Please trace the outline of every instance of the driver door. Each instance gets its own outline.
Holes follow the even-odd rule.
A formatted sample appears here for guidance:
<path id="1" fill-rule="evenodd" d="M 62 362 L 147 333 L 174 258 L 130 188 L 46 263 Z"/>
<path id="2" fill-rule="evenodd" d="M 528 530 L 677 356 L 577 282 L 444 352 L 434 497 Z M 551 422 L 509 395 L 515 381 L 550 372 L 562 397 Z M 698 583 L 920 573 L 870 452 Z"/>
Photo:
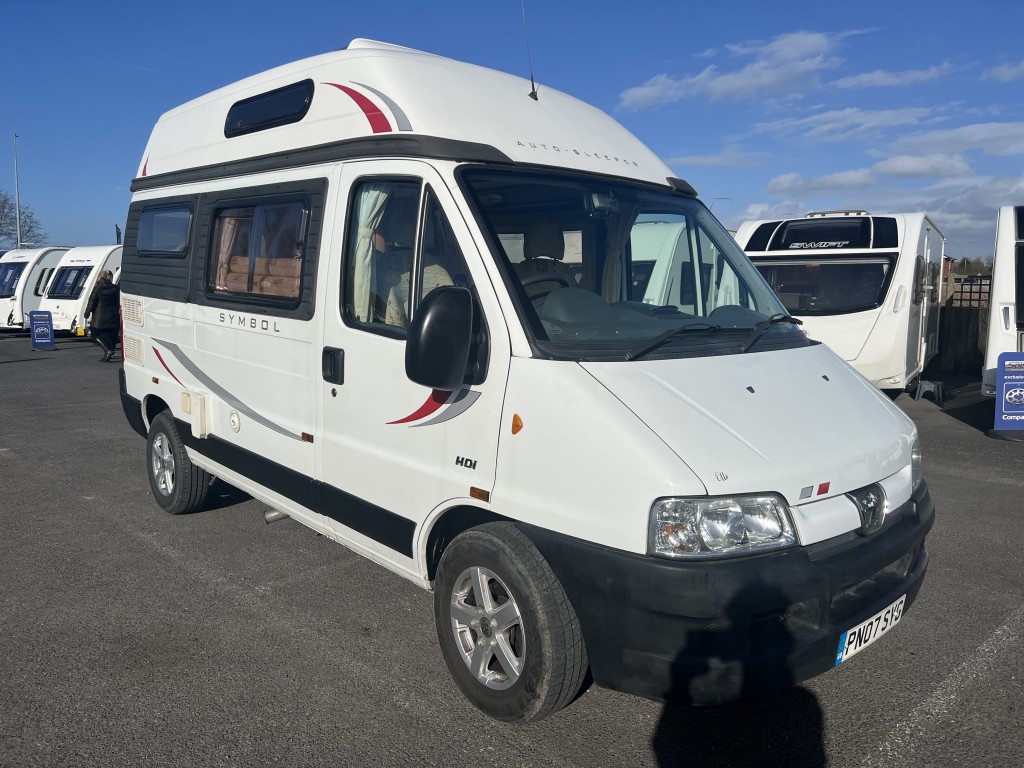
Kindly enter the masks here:
<path id="1" fill-rule="evenodd" d="M 321 506 L 336 533 L 373 558 L 399 570 L 423 573 L 417 554 L 421 524 L 447 508 L 488 496 L 494 484 L 497 440 L 509 359 L 499 315 L 480 321 L 489 342 L 489 355 L 456 392 L 435 391 L 409 381 L 405 372 L 406 329 L 423 296 L 440 285 L 464 285 L 477 297 L 473 310 L 482 316 L 480 296 L 488 282 L 470 233 L 442 178 L 430 165 L 416 161 L 374 160 L 346 163 L 337 170 L 338 199 L 348 201 L 331 247 L 322 349 L 321 416 L 318 475 L 322 483 Z"/>

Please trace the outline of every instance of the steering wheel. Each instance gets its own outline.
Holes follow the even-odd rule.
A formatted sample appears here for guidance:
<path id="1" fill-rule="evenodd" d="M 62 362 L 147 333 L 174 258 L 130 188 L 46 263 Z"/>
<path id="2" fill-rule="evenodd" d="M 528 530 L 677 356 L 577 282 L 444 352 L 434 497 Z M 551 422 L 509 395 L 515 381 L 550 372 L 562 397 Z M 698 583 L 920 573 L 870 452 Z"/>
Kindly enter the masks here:
<path id="1" fill-rule="evenodd" d="M 576 287 L 572 281 L 564 275 L 553 273 L 540 273 L 542 274 L 532 275 L 522 279 L 521 283 L 524 288 L 528 286 L 544 282 L 556 282 L 565 287 Z"/>

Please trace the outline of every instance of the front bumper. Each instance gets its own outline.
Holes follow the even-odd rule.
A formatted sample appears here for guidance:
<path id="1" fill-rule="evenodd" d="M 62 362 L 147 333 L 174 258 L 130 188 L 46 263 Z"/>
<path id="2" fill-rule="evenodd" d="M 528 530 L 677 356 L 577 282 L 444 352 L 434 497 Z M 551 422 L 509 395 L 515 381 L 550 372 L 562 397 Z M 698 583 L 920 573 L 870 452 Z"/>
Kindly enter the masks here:
<path id="1" fill-rule="evenodd" d="M 934 508 L 925 483 L 882 530 L 868 538 L 852 533 L 810 546 L 759 555 L 712 561 L 676 561 L 622 552 L 521 524 L 561 581 L 580 619 L 595 684 L 655 699 L 678 699 L 701 705 L 724 702 L 760 688 L 795 684 L 834 667 L 840 634 L 872 616 L 906 593 L 906 611 L 919 593 L 928 563 L 924 540 L 934 521 Z"/>

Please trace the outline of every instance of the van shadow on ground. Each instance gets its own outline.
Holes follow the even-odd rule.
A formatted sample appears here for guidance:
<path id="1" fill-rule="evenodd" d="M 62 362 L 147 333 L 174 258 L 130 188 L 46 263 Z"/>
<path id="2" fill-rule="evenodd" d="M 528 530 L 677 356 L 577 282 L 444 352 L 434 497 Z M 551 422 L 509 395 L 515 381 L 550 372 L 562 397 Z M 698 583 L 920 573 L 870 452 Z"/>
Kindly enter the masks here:
<path id="1" fill-rule="evenodd" d="M 809 689 L 794 686 L 792 678 L 784 669 L 755 670 L 741 661 L 745 644 L 761 643 L 778 649 L 783 656 L 794 646 L 794 639 L 783 622 L 778 622 L 770 636 L 738 640 L 735 632 L 690 632 L 686 642 L 695 648 L 721 648 L 716 661 L 726 665 L 741 662 L 742 671 L 732 688 L 741 698 L 728 704 L 694 708 L 690 703 L 688 692 L 714 674 L 709 666 L 677 668 L 670 696 L 664 708 L 651 744 L 660 766 L 798 766 L 817 767 L 827 765 L 823 736 L 823 714 L 818 700 Z M 764 585 L 756 585 L 737 594 L 726 607 L 723 629 L 730 625 L 745 627 L 752 606 L 784 605 L 788 602 L 780 591 Z"/>
<path id="2" fill-rule="evenodd" d="M 251 500 L 251 496 L 218 478 L 214 480 L 201 511 L 206 512 L 230 507 Z"/>

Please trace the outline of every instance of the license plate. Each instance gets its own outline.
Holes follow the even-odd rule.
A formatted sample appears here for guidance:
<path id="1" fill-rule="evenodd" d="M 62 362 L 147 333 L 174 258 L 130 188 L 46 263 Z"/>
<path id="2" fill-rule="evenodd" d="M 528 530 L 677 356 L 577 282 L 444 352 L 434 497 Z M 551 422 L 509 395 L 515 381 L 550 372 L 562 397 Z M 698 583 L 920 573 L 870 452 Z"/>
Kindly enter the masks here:
<path id="1" fill-rule="evenodd" d="M 902 617 L 906 594 L 892 604 L 864 622 L 844 632 L 840 637 L 836 657 L 837 666 L 879 639 L 883 635 L 897 625 Z"/>

